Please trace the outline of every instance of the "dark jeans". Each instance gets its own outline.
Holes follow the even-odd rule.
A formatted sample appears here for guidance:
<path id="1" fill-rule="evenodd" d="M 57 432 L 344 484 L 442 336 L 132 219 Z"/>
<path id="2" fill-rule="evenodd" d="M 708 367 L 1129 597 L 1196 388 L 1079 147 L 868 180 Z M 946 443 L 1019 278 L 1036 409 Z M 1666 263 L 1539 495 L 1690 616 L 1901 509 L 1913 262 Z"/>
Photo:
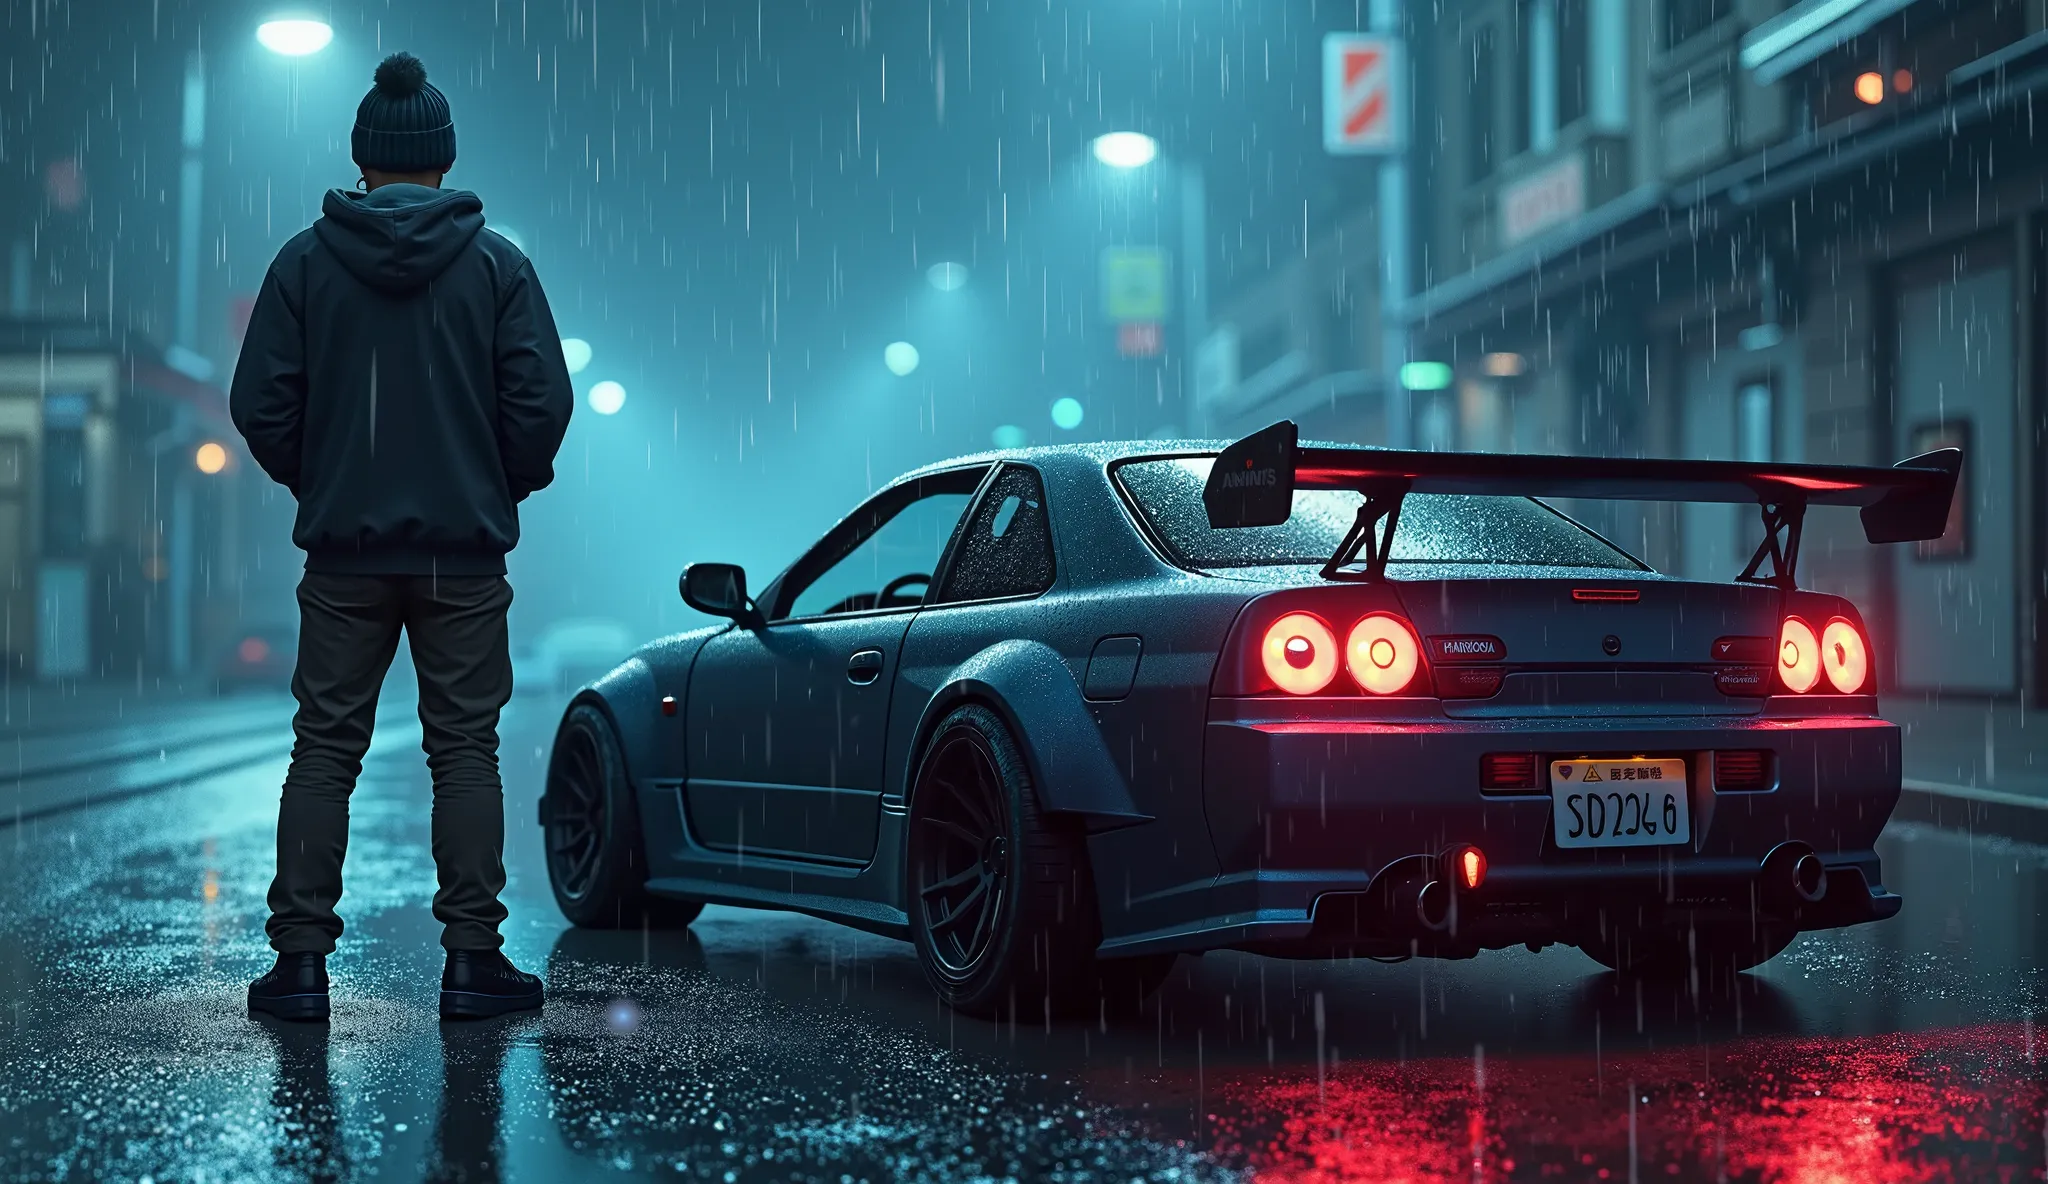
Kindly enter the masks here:
<path id="1" fill-rule="evenodd" d="M 502 944 L 497 928 L 507 914 L 497 896 L 504 886 L 502 789 L 498 769 L 497 721 L 513 687 L 506 621 L 513 593 L 503 576 L 367 576 L 307 572 L 298 587 L 302 631 L 292 688 L 299 705 L 294 721 L 295 743 L 280 805 L 277 872 L 268 896 L 270 942 L 277 952 L 332 952 L 344 925 L 333 908 L 341 895 L 349 800 L 371 740 L 378 693 L 404 629 L 419 678 L 419 713 L 433 789 L 431 844 L 440 884 L 432 905 L 447 949 L 496 949 Z"/>

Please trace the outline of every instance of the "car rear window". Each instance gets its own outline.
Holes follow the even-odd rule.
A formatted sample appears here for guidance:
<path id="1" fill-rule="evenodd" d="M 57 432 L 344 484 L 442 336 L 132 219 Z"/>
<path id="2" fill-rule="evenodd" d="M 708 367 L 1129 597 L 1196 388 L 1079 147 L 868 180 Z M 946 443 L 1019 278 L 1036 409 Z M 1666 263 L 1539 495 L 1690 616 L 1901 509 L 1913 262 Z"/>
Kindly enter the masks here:
<path id="1" fill-rule="evenodd" d="M 1201 495 L 1213 457 L 1129 461 L 1115 466 L 1114 476 L 1156 535 L 1178 561 L 1194 569 L 1323 563 L 1335 552 L 1363 499 L 1357 492 L 1333 490 L 1296 491 L 1291 519 L 1279 526 L 1217 529 L 1209 526 Z M 1410 494 L 1403 502 L 1389 562 L 1604 568 L 1645 571 L 1639 562 L 1548 506 L 1529 498 L 1441 494 Z"/>

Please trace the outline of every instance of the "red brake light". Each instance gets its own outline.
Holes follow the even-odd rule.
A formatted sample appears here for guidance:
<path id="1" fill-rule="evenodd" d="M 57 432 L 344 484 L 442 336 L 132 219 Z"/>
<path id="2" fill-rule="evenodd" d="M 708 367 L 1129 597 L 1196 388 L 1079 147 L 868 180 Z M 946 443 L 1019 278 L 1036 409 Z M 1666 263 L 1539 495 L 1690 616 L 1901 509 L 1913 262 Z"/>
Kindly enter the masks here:
<path id="1" fill-rule="evenodd" d="M 1486 858 L 1481 850 L 1472 846 L 1466 846 L 1459 851 L 1455 860 L 1457 873 L 1464 888 L 1475 891 L 1484 881 L 1487 868 Z"/>
<path id="2" fill-rule="evenodd" d="M 1335 677 L 1338 665 L 1337 641 L 1329 625 L 1311 613 L 1294 612 L 1282 616 L 1268 627 L 1261 644 L 1261 659 L 1265 675 L 1280 689 L 1295 695 L 1310 695 L 1325 689 Z"/>
<path id="3" fill-rule="evenodd" d="M 270 645 L 261 637 L 251 636 L 242 640 L 237 647 L 237 656 L 243 663 L 253 665 L 263 663 L 270 655 Z"/>
<path id="4" fill-rule="evenodd" d="M 1820 643 L 1821 663 L 1833 688 L 1843 694 L 1855 693 L 1864 687 L 1869 669 L 1868 648 L 1864 638 L 1847 618 L 1836 617 L 1825 626 Z"/>
<path id="5" fill-rule="evenodd" d="M 1404 620 L 1389 613 L 1375 612 L 1363 617 L 1352 629 L 1346 643 L 1346 664 L 1354 679 L 1368 692 L 1380 695 L 1392 694 L 1407 688 L 1414 679 L 1420 662 L 1420 645 L 1413 630 Z"/>
<path id="6" fill-rule="evenodd" d="M 1820 642 L 1809 623 L 1796 617 L 1786 617 L 1782 624 L 1776 666 L 1779 679 L 1786 688 L 1795 693 L 1804 693 L 1816 686 L 1821 674 Z"/>

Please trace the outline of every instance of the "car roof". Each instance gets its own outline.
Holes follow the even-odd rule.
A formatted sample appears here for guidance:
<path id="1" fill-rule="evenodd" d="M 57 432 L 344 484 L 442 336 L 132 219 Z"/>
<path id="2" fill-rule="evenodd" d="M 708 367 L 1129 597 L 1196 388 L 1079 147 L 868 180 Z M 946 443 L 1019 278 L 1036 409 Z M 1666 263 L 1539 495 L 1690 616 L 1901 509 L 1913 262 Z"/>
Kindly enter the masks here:
<path id="1" fill-rule="evenodd" d="M 995 449 L 946 459 L 908 471 L 891 484 L 973 465 L 1007 460 L 1043 464 L 1064 464 L 1078 461 L 1096 465 L 1105 465 L 1114 461 L 1144 457 L 1218 453 L 1231 442 L 1226 440 L 1198 439 L 1148 439 L 1043 445 L 1011 449 Z"/>

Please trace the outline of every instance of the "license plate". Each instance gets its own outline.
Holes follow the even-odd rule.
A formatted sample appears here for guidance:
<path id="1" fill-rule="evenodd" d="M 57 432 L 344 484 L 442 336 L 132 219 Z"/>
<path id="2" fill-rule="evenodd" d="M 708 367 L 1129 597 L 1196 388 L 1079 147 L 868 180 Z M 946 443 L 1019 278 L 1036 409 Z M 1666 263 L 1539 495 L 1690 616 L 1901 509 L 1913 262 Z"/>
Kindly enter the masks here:
<path id="1" fill-rule="evenodd" d="M 1635 758 L 1627 760 L 1585 759 L 1550 761 L 1555 837 L 1559 848 L 1630 847 L 1690 843 L 1690 809 L 1684 760 Z"/>

